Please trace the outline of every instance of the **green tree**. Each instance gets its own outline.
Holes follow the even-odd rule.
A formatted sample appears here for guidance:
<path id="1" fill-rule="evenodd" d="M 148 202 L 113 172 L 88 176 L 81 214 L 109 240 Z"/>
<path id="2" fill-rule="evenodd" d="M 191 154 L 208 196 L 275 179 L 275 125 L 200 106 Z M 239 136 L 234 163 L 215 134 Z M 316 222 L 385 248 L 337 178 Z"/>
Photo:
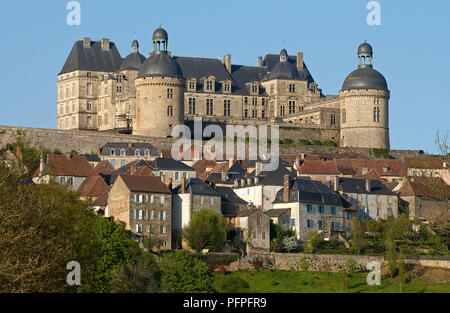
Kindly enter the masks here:
<path id="1" fill-rule="evenodd" d="M 214 280 L 212 274 L 208 269 L 206 263 L 202 261 L 197 257 L 185 251 L 177 250 L 178 251 L 168 253 L 164 255 L 160 263 L 161 275 L 161 289 L 166 292 L 185 293 L 205 293 L 214 292 Z"/>
<path id="2" fill-rule="evenodd" d="M 124 264 L 113 269 L 111 274 L 112 280 L 112 292 L 125 293 L 154 293 L 158 291 L 158 282 L 156 277 L 157 265 L 152 255 L 147 253 L 142 255 L 135 260 L 126 264 Z"/>
<path id="3" fill-rule="evenodd" d="M 207 248 L 211 250 L 218 250 L 223 247 L 227 232 L 227 225 L 223 217 L 219 214 L 207 209 L 202 209 L 193 213 L 189 226 L 185 228 L 185 236 L 188 241 L 191 248 L 200 251 L 203 249 Z"/>
<path id="4" fill-rule="evenodd" d="M 353 221 L 352 226 L 352 234 L 351 232 L 352 245 L 351 250 L 359 255 L 367 246 L 367 241 L 365 233 L 365 225 L 363 221 L 358 217 Z"/>

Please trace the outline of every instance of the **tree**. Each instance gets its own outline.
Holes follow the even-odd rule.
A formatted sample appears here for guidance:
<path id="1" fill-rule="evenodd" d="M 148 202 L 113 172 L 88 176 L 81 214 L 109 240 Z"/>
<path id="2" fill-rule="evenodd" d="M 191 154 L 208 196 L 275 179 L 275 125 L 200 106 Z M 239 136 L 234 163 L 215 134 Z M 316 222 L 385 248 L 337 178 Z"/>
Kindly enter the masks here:
<path id="1" fill-rule="evenodd" d="M 231 275 L 227 275 L 223 277 L 222 276 L 219 282 L 217 284 L 220 293 L 245 293 L 249 292 L 250 287 L 248 282 L 240 277 Z"/>
<path id="2" fill-rule="evenodd" d="M 307 236 L 307 252 L 311 253 L 315 253 L 316 251 L 320 249 L 320 247 L 324 242 L 324 240 L 322 234 L 317 232 L 310 232 Z"/>
<path id="3" fill-rule="evenodd" d="M 203 293 L 214 292 L 214 280 L 212 274 L 208 269 L 206 263 L 202 261 L 197 257 L 185 251 L 178 250 L 164 255 L 161 261 L 160 267 L 161 269 L 161 287 L 164 292 L 187 293 Z"/>
<path id="4" fill-rule="evenodd" d="M 297 244 L 297 239 L 294 237 L 286 237 L 288 236 L 284 237 L 283 242 L 284 249 L 289 253 L 294 250 L 297 249 L 298 243 Z"/>
<path id="5" fill-rule="evenodd" d="M 213 250 L 218 250 L 223 247 L 227 232 L 227 224 L 221 215 L 205 208 L 193 213 L 189 226 L 185 228 L 185 236 L 192 248 L 198 251 L 207 248 Z"/>
<path id="6" fill-rule="evenodd" d="M 152 255 L 147 253 L 140 256 L 134 261 L 119 266 L 112 270 L 112 292 L 125 293 L 154 293 L 158 291 L 158 282 L 156 277 L 157 265 Z"/>
<path id="7" fill-rule="evenodd" d="M 352 241 L 352 245 L 351 250 L 359 255 L 367 246 L 367 242 L 365 234 L 365 225 L 363 221 L 358 217 L 353 221 L 352 226 L 352 231 L 351 235 Z"/>

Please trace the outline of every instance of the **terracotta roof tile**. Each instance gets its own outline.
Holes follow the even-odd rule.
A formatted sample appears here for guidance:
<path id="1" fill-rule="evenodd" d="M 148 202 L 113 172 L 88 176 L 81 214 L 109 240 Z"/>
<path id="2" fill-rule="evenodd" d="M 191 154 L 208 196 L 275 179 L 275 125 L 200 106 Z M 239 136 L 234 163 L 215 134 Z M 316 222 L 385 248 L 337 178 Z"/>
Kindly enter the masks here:
<path id="1" fill-rule="evenodd" d="M 442 169 L 444 168 L 443 164 L 444 164 L 443 160 L 438 158 L 425 158 L 427 157 L 419 158 L 405 157 L 404 160 L 405 166 L 408 168 L 432 169 Z"/>
<path id="2" fill-rule="evenodd" d="M 396 191 L 402 196 L 411 196 L 428 197 L 442 199 L 450 199 L 450 186 L 445 183 L 442 178 L 432 177 L 405 177 L 402 186 Z"/>
<path id="3" fill-rule="evenodd" d="M 101 176 L 97 175 L 95 176 L 87 177 L 80 186 L 78 190 L 79 194 L 84 197 L 100 197 L 104 192 L 109 190 L 109 187 L 105 182 Z"/>
<path id="4" fill-rule="evenodd" d="M 96 173 L 102 175 L 109 175 L 113 173 L 115 169 L 114 169 L 109 161 L 108 161 L 105 160 L 98 163 L 94 170 L 95 170 Z"/>
<path id="5" fill-rule="evenodd" d="M 74 156 L 69 159 L 64 155 L 47 155 L 47 166 L 48 174 L 56 176 L 66 176 L 83 177 L 87 177 L 96 175 L 96 173 L 90 164 L 85 157 L 79 156 Z"/>
<path id="6" fill-rule="evenodd" d="M 161 177 L 155 176 L 148 176 L 126 175 L 120 175 L 125 184 L 131 191 L 140 192 L 149 192 L 166 193 L 170 194 L 171 192 L 165 184 L 161 181 Z"/>
<path id="7" fill-rule="evenodd" d="M 305 160 L 298 169 L 299 173 L 304 175 L 307 174 L 334 174 L 338 176 L 339 172 L 337 168 L 336 161 L 325 161 L 309 160 Z"/>

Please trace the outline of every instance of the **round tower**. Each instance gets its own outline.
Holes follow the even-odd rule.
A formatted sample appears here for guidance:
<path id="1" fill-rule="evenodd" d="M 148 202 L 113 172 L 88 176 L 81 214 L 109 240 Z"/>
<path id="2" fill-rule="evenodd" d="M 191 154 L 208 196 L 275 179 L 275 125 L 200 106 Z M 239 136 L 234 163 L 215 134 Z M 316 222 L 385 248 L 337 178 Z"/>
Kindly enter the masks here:
<path id="1" fill-rule="evenodd" d="M 167 52 L 168 42 L 168 36 L 166 31 L 159 27 L 153 34 L 153 44 L 154 50 L 152 54 L 144 63 L 141 68 L 135 81 L 136 89 L 136 124 L 132 134 L 138 135 L 156 137 L 170 137 L 172 128 L 173 127 L 184 123 L 184 92 L 185 82 L 182 76 L 181 71 L 177 63 Z"/>
<path id="2" fill-rule="evenodd" d="M 358 49 L 358 69 L 354 71 L 347 77 L 339 94 L 340 98 L 341 118 L 340 147 L 347 147 L 374 148 L 390 148 L 389 137 L 389 115 L 388 106 L 390 95 L 387 83 L 383 75 L 377 71 L 373 69 L 373 50 L 371 45 L 367 43 L 362 43 Z"/>

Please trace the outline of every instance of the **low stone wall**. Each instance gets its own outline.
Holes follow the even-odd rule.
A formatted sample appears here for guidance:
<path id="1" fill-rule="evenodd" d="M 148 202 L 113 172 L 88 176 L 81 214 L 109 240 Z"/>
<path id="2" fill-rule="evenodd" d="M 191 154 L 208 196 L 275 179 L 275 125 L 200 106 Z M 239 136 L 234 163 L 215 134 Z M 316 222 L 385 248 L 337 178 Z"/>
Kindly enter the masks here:
<path id="1" fill-rule="evenodd" d="M 271 253 L 269 254 L 256 254 L 248 256 L 230 264 L 226 269 L 230 271 L 245 270 L 255 270 L 252 261 L 258 258 L 264 261 L 263 268 L 267 269 L 271 267 L 276 270 L 296 270 L 300 271 L 304 270 L 301 265 L 304 259 L 308 265 L 308 271 L 340 272 L 344 269 L 348 269 L 348 260 L 353 259 L 356 265 L 356 269 L 361 270 L 366 270 L 369 263 L 373 261 L 379 262 L 381 266 L 385 265 L 385 260 L 383 256 L 334 255 L 313 254 L 287 253 Z M 420 265 L 424 267 L 430 267 L 446 269 L 450 269 L 450 259 L 446 258 L 414 257 L 409 257 L 404 261 L 408 264 L 413 264 Z"/>

